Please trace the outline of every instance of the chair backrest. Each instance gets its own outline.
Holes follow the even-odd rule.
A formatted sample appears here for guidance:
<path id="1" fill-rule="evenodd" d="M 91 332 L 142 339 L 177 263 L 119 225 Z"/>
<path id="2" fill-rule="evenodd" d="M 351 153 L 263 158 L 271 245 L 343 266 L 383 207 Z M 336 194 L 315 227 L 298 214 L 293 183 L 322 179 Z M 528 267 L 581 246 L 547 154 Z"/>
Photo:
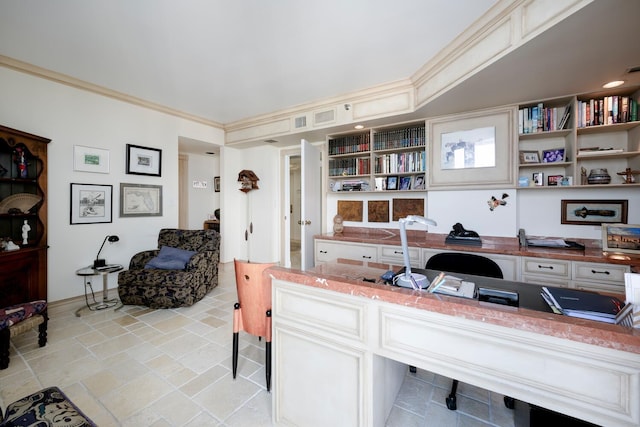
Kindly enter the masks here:
<path id="1" fill-rule="evenodd" d="M 158 247 L 167 246 L 197 252 L 218 250 L 220 243 L 220 237 L 219 233 L 212 229 L 206 230 L 194 230 L 172 229 L 161 229 L 158 238 Z"/>
<path id="2" fill-rule="evenodd" d="M 271 279 L 267 276 L 263 274 L 265 269 L 275 265 L 275 263 L 256 263 L 238 260 L 234 259 L 234 263 L 238 300 L 240 307 L 242 322 L 242 329 L 246 332 L 255 336 L 266 337 L 268 336 L 266 317 L 266 311 L 271 309 Z"/>
<path id="3" fill-rule="evenodd" d="M 447 252 L 443 252 L 432 256 L 426 263 L 426 269 L 446 271 L 446 272 L 468 274 L 502 279 L 503 275 L 502 271 L 498 265 L 492 260 L 483 256 L 465 253 Z"/>

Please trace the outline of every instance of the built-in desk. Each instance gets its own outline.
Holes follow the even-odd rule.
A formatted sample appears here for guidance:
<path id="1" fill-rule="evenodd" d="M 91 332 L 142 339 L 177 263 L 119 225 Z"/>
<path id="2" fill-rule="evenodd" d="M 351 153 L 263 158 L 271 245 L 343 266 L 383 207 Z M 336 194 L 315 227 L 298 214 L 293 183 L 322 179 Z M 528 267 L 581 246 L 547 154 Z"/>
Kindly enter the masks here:
<path id="1" fill-rule="evenodd" d="M 383 426 L 409 365 L 450 377 L 523 401 L 604 426 L 638 426 L 640 422 L 640 331 L 609 324 L 568 317 L 540 311 L 502 306 L 361 281 L 365 279 L 376 279 L 391 266 L 340 260 L 341 262 L 320 264 L 315 271 L 304 272 L 276 267 L 269 269 L 273 285 L 273 418 L 277 425 L 334 426 Z"/>

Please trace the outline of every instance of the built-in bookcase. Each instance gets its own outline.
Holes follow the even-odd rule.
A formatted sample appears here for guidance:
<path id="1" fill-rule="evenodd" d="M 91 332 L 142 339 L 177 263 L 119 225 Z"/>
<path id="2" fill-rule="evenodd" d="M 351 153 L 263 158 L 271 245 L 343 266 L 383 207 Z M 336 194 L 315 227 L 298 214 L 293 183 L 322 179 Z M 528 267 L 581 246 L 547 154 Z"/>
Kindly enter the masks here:
<path id="1" fill-rule="evenodd" d="M 371 129 L 366 131 L 330 136 L 328 140 L 328 172 L 331 191 L 408 191 L 425 189 L 425 173 L 427 167 L 425 125 L 423 121 L 417 123 L 401 124 L 390 127 Z M 387 190 L 387 183 L 391 184 Z"/>

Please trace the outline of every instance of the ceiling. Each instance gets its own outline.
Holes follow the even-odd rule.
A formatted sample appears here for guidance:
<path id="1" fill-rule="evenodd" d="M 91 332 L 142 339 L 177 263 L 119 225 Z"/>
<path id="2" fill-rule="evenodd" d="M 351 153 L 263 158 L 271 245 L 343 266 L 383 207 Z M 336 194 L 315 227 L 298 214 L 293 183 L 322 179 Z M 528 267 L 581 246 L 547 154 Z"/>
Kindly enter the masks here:
<path id="1" fill-rule="evenodd" d="M 497 2 L 494 0 L 326 0 L 319 2 L 292 0 L 135 0 L 19 0 L 0 0 L 0 54 L 97 85 L 209 120 L 222 125 L 412 77 L 417 70 Z M 609 0 L 596 1 L 529 43 L 468 78 L 458 86 L 418 110 L 413 116 L 422 117 L 596 90 L 607 80 L 622 78 L 640 85 L 640 73 L 625 75 L 626 69 L 640 65 L 640 45 L 637 34 L 640 0 Z"/>

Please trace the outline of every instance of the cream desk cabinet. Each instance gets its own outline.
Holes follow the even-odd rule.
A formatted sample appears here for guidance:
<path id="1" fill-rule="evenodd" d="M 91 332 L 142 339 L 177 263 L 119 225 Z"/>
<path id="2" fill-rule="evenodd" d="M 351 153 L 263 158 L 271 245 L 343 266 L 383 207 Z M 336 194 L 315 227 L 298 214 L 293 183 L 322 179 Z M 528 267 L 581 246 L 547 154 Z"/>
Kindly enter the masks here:
<path id="1" fill-rule="evenodd" d="M 272 278 L 274 355 L 273 362 L 273 423 L 279 426 L 384 426 L 409 365 L 452 378 L 504 395 L 604 426 L 640 426 L 640 338 L 627 328 L 522 308 L 502 307 L 471 300 L 445 297 L 356 280 L 352 277 L 377 277 L 386 270 L 386 264 L 348 262 L 325 263 L 307 272 L 274 267 L 268 270 Z M 491 285 L 496 279 L 482 278 L 481 285 Z M 474 348 L 465 352 L 461 348 Z"/>
<path id="2" fill-rule="evenodd" d="M 436 248 L 409 246 L 409 257 L 412 268 L 424 268 L 430 257 L 440 252 L 464 252 L 484 256 L 496 262 L 502 270 L 504 279 L 552 286 L 567 287 L 595 291 L 624 294 L 624 273 L 632 272 L 629 265 L 579 261 L 567 259 L 530 256 L 528 251 L 509 250 L 509 254 L 482 251 L 475 247 Z M 399 266 L 404 264 L 402 247 L 398 245 L 366 243 L 315 238 L 315 264 L 319 265 L 342 258 L 359 261 L 376 262 Z"/>

